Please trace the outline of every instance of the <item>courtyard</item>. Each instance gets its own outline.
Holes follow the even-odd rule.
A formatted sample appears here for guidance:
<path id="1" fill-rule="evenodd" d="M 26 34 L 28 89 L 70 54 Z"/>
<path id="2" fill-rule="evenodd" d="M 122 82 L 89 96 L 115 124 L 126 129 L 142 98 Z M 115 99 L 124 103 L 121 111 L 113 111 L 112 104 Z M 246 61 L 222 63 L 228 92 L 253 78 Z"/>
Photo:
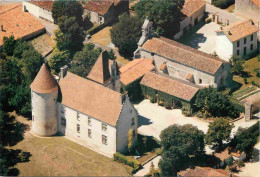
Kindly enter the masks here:
<path id="1" fill-rule="evenodd" d="M 213 54 L 216 50 L 216 32 L 220 27 L 221 26 L 213 22 L 206 24 L 203 23 L 205 22 L 200 22 L 199 24 L 185 34 L 184 35 L 180 40 L 180 42 L 193 48 L 197 49 L 201 51 L 209 54 Z"/>

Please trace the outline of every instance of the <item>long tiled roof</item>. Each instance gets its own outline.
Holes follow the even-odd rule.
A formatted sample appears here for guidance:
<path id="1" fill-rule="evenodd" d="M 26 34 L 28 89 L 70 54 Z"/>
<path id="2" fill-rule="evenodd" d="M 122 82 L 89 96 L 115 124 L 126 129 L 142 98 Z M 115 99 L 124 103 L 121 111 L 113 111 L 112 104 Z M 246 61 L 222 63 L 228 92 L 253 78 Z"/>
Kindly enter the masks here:
<path id="1" fill-rule="evenodd" d="M 105 15 L 107 11 L 108 11 L 111 6 L 112 4 L 113 6 L 113 1 L 107 0 L 103 0 L 105 1 L 88 1 L 86 4 L 85 6 L 84 4 L 84 8 L 90 11 L 96 12 L 101 15 Z"/>
<path id="2" fill-rule="evenodd" d="M 153 72 L 147 72 L 149 73 L 145 74 L 140 83 L 141 84 L 154 89 L 168 94 L 174 96 L 183 100 L 190 101 L 196 94 L 199 90 L 199 88 L 190 84 L 187 84 L 182 81 L 182 83 L 180 80 L 172 78 L 165 77 L 164 75 L 160 75 Z"/>
<path id="3" fill-rule="evenodd" d="M 247 20 L 243 21 L 237 22 L 225 27 L 222 28 L 224 29 L 219 31 L 223 31 L 227 37 L 228 37 L 230 41 L 234 42 L 254 33 L 258 31 L 259 30 L 257 26 L 251 21 L 253 20 Z"/>
<path id="4" fill-rule="evenodd" d="M 202 6 L 206 6 L 204 5 L 206 4 L 204 0 L 185 0 L 185 1 L 184 5 L 182 9 L 182 13 L 188 16 L 190 16 L 195 12 L 201 8 Z"/>
<path id="5" fill-rule="evenodd" d="M 69 72 L 68 72 L 66 76 L 62 79 L 61 79 L 59 83 L 62 95 L 62 104 L 71 108 L 79 111 L 89 116 L 93 117 L 109 124 L 115 127 L 122 108 L 122 106 L 120 103 L 120 99 L 121 95 L 117 92 L 103 86 L 87 79 L 85 79 Z"/>
<path id="6" fill-rule="evenodd" d="M 38 6 L 49 11 L 52 11 L 53 6 L 54 2 L 55 1 L 48 1 L 50 0 L 43 1 L 34 0 L 30 1 L 27 1 Z"/>
<path id="7" fill-rule="evenodd" d="M 253 3 L 258 7 L 260 7 L 260 3 L 259 0 L 252 0 Z"/>
<path id="8" fill-rule="evenodd" d="M 169 59 L 179 63 L 196 69 L 210 74 L 214 75 L 219 68 L 225 61 L 213 56 L 199 51 L 190 47 L 184 45 L 175 41 L 162 37 L 158 37 L 160 38 L 153 38 L 147 41 L 141 48 L 152 53 L 158 54 Z"/>
<path id="9" fill-rule="evenodd" d="M 227 177 L 229 176 L 229 172 L 222 169 L 215 169 L 208 167 L 201 167 L 197 166 L 193 169 L 189 168 L 183 171 L 178 172 L 178 176 L 179 175 L 183 177 L 196 177 L 200 176 L 207 177 Z M 231 176 L 235 177 L 237 176 L 233 175 Z"/>
<path id="10" fill-rule="evenodd" d="M 150 71 L 154 69 L 155 67 L 153 64 L 153 60 L 149 59 L 136 59 L 132 61 L 124 66 L 120 68 L 121 77 L 120 81 L 124 84 L 127 85 L 140 78 L 145 74 Z"/>
<path id="11" fill-rule="evenodd" d="M 1 5 L 0 16 L 0 26 L 3 26 L 3 30 L 4 31 L 0 30 L 0 47 L 3 43 L 3 38 L 4 36 L 8 37 L 12 35 L 17 39 L 18 39 L 33 33 L 44 29 L 44 27 L 34 16 L 27 12 L 23 12 L 22 7 L 22 5 L 18 4 L 14 5 Z"/>
<path id="12" fill-rule="evenodd" d="M 57 83 L 53 76 L 52 76 L 50 72 L 46 66 L 47 65 L 43 64 L 40 70 L 34 80 L 30 86 L 30 88 L 34 91 L 38 93 L 51 93 L 59 90 L 58 89 Z"/>

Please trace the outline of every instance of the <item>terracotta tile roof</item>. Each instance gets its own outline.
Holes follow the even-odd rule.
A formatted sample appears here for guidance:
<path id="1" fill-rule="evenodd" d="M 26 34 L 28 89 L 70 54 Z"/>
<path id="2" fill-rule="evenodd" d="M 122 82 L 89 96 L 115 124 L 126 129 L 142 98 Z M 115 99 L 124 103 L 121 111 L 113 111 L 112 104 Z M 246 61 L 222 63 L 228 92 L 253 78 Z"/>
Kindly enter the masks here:
<path id="1" fill-rule="evenodd" d="M 187 80 L 191 80 L 193 76 L 193 74 L 189 73 L 186 78 Z"/>
<path id="2" fill-rule="evenodd" d="M 109 57 L 107 51 L 105 51 L 101 53 L 92 69 L 87 77 L 87 78 L 97 82 L 101 84 L 105 84 L 111 77 L 109 67 L 110 69 L 109 61 Z"/>
<path id="3" fill-rule="evenodd" d="M 178 176 L 179 175 L 183 177 L 197 177 L 201 176 L 206 177 L 227 177 L 229 176 L 229 172 L 222 169 L 215 169 L 208 167 L 201 167 L 197 166 L 193 169 L 189 168 L 184 171 L 178 172 Z M 232 175 L 232 177 L 237 177 L 234 175 Z"/>
<path id="4" fill-rule="evenodd" d="M 256 6 L 260 7 L 260 4 L 259 0 L 252 0 L 252 1 Z"/>
<path id="5" fill-rule="evenodd" d="M 140 83 L 141 84 L 154 89 L 174 96 L 179 98 L 183 100 L 190 101 L 196 94 L 199 90 L 199 88 L 193 84 L 187 83 L 189 82 L 181 81 L 180 79 L 174 78 L 166 77 L 166 75 L 161 74 L 157 74 L 153 72 L 147 72 L 149 73 L 145 74 Z"/>
<path id="6" fill-rule="evenodd" d="M 49 11 L 52 11 L 53 6 L 54 2 L 55 1 L 48 1 L 50 0 L 43 1 L 34 0 L 30 1 L 26 1 L 29 2 L 38 6 Z"/>
<path id="7" fill-rule="evenodd" d="M 160 66 L 160 70 L 163 71 L 165 69 L 166 65 L 166 63 L 164 63 Z"/>
<path id="8" fill-rule="evenodd" d="M 234 42 L 254 33 L 258 31 L 259 30 L 257 26 L 252 23 L 252 20 L 244 20 L 246 21 L 241 21 L 237 22 L 225 27 L 223 27 L 223 29 L 218 31 L 218 32 L 223 31 L 227 37 L 228 37 L 230 41 Z"/>
<path id="9" fill-rule="evenodd" d="M 62 79 L 61 79 L 59 83 L 62 95 L 62 104 L 71 108 L 79 111 L 87 115 L 95 118 L 111 125 L 115 127 L 122 108 L 122 106 L 120 103 L 120 99 L 121 95 L 117 92 L 103 86 L 87 79 L 85 79 L 69 72 L 68 72 L 66 76 Z"/>
<path id="10" fill-rule="evenodd" d="M 88 1 L 84 7 L 84 9 L 95 12 L 101 15 L 105 15 L 106 13 L 113 4 L 113 1 L 109 0 L 103 0 L 101 1 Z"/>
<path id="11" fill-rule="evenodd" d="M 182 13 L 188 16 L 188 17 L 192 15 L 195 12 L 201 8 L 201 7 L 206 5 L 205 1 L 203 0 L 185 0 L 185 1 L 184 5 L 182 9 Z"/>
<path id="12" fill-rule="evenodd" d="M 0 22 L 0 26 L 3 26 L 4 31 L 0 30 L 0 47 L 3 43 L 3 38 L 4 36 L 8 37 L 12 35 L 17 39 L 24 37 L 38 31 L 44 30 L 44 27 L 34 16 L 27 12 L 23 12 L 22 7 L 22 5 L 18 4 L 20 5 L 1 5 Z"/>
<path id="13" fill-rule="evenodd" d="M 57 91 L 58 91 L 58 86 L 56 81 L 48 69 L 45 64 L 43 64 L 40 70 L 34 80 L 30 86 L 30 88 L 34 91 L 38 93 L 51 93 Z"/>
<path id="14" fill-rule="evenodd" d="M 120 68 L 120 73 L 121 73 L 120 77 L 121 77 L 120 81 L 125 85 L 127 85 L 140 78 L 145 74 L 150 71 L 154 69 L 155 67 L 153 64 L 153 60 L 149 59 L 136 59 L 132 61 L 124 66 Z"/>
<path id="15" fill-rule="evenodd" d="M 162 37 L 158 37 L 160 38 L 153 38 L 147 41 L 141 48 L 152 53 L 158 54 L 169 59 L 182 64 L 210 74 L 214 75 L 221 65 L 226 62 L 218 58 L 208 54 L 199 51 L 190 47 L 184 45 L 175 41 Z"/>
<path id="16" fill-rule="evenodd" d="M 229 153 L 228 149 L 225 149 L 225 150 L 219 153 L 215 153 L 214 155 L 220 159 L 222 161 L 223 161 L 227 159 L 231 156 Z"/>

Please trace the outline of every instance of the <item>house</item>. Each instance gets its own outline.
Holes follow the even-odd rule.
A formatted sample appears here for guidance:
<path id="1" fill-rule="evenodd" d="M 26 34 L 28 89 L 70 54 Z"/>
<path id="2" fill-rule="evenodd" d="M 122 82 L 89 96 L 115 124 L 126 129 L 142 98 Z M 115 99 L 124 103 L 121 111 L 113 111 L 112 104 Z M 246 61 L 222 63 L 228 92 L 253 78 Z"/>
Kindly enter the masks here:
<path id="1" fill-rule="evenodd" d="M 197 85 L 205 87 L 208 86 L 212 86 L 218 88 L 222 86 L 228 86 L 232 80 L 232 76 L 230 73 L 230 64 L 216 57 L 199 51 L 190 47 L 184 45 L 175 41 L 162 37 L 155 38 L 147 40 L 135 53 L 135 58 L 142 58 L 153 59 L 155 63 L 156 68 L 160 68 L 159 72 L 166 74 L 173 77 L 188 81 Z"/>
<path id="2" fill-rule="evenodd" d="M 218 56 L 223 59 L 227 61 L 229 61 L 230 57 L 234 55 L 235 55 L 247 58 L 256 53 L 257 51 L 257 36 L 258 28 L 252 20 L 246 20 L 238 22 L 237 22 L 225 27 L 222 27 L 220 30 L 216 31 L 217 36 L 216 37 L 216 51 Z"/>
<path id="3" fill-rule="evenodd" d="M 127 0 L 105 0 L 103 1 L 87 1 L 84 6 L 83 4 L 84 12 L 84 16 L 88 16 L 89 17 L 91 22 L 99 25 L 104 24 L 104 25 L 109 24 L 116 20 L 117 20 L 118 15 L 119 15 L 124 12 L 128 12 L 129 8 L 129 1 Z"/>
<path id="4" fill-rule="evenodd" d="M 231 173 L 222 169 L 215 169 L 208 167 L 201 167 L 197 166 L 193 169 L 189 168 L 183 171 L 181 171 L 177 173 L 177 177 L 196 177 L 200 176 L 207 177 L 236 177 L 236 175 L 234 175 Z"/>
<path id="5" fill-rule="evenodd" d="M 180 23 L 180 31 L 176 34 L 174 36 L 175 39 L 178 39 L 190 29 L 197 24 L 202 20 L 203 20 L 205 12 L 206 4 L 204 1 L 205 0 L 185 0 L 185 1 L 184 5 L 182 9 L 182 13 L 186 16 L 184 18 Z"/>
<path id="6" fill-rule="evenodd" d="M 236 14 L 246 18 L 251 19 L 259 26 L 259 16 L 260 10 L 259 12 L 260 6 L 259 0 L 236 0 L 235 3 L 235 12 Z"/>
<path id="7" fill-rule="evenodd" d="M 3 38 L 5 37 L 9 37 L 13 35 L 15 39 L 19 39 L 28 40 L 39 35 L 43 33 L 45 33 L 45 28 L 35 17 L 28 13 L 22 11 L 22 5 L 18 4 L 14 4 L 12 5 L 1 5 L 0 14 L 0 27 L 1 25 L 0 34 L 0 46 L 4 45 L 3 44 Z"/>
<path id="8" fill-rule="evenodd" d="M 41 1 L 34 0 L 30 1 L 23 1 L 23 11 L 26 12 L 30 12 L 30 13 L 38 18 L 41 18 L 45 20 L 49 21 L 53 23 L 54 21 L 53 17 L 52 16 L 52 10 L 54 2 L 55 1 Z"/>
<path id="9" fill-rule="evenodd" d="M 133 137 L 133 143 L 137 143 L 137 130 L 138 124 L 137 117 L 137 113 L 126 94 L 121 94 L 94 81 L 80 77 L 67 71 L 67 67 L 61 68 L 60 78 L 56 81 L 47 68 L 44 63 L 31 85 L 32 113 L 32 132 L 40 136 L 51 136 L 57 133 L 63 134 L 67 138 L 73 141 L 89 148 L 108 157 L 112 157 L 115 152 L 125 153 L 128 148 L 128 132 L 132 129 Z"/>

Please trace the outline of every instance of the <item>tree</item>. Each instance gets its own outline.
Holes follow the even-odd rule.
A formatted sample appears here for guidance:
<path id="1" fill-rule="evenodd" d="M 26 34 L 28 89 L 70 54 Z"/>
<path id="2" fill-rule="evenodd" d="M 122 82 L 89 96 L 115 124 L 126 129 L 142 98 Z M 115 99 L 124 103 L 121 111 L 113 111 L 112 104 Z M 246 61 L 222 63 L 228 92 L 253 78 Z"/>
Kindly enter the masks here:
<path id="1" fill-rule="evenodd" d="M 170 126 L 162 131 L 160 135 L 161 140 L 161 144 L 163 148 L 163 151 L 162 158 L 159 163 L 159 166 L 161 170 L 163 176 L 176 176 L 177 172 L 182 169 L 186 167 L 189 163 L 190 157 L 192 155 L 199 155 L 203 153 L 204 149 L 204 133 L 196 127 L 192 126 L 191 124 L 187 124 L 182 126 L 178 125 L 175 124 Z"/>
<path id="2" fill-rule="evenodd" d="M 54 47 L 61 51 L 63 51 L 71 49 L 72 45 L 73 45 L 73 41 L 70 35 L 71 34 L 66 33 L 62 33 L 60 29 L 56 29 L 58 30 L 55 30 L 54 34 L 55 34 L 54 40 L 56 41 L 56 46 Z"/>
<path id="3" fill-rule="evenodd" d="M 230 140 L 230 136 L 232 129 L 234 126 L 234 124 L 229 123 L 229 120 L 227 119 L 221 118 L 217 118 L 213 120 L 215 121 L 209 124 L 209 127 L 207 133 L 205 137 L 205 140 L 208 145 L 214 145 L 216 146 L 216 150 L 218 151 L 222 150 L 223 146 L 223 141 L 228 141 Z"/>
<path id="4" fill-rule="evenodd" d="M 232 156 L 230 156 L 226 161 L 226 162 L 229 167 L 229 168 L 234 164 L 233 161 L 234 160 Z"/>
<path id="5" fill-rule="evenodd" d="M 12 56 L 13 54 L 13 52 L 16 42 L 13 35 L 9 36 L 11 37 L 3 37 L 3 43 L 4 41 L 3 46 L 3 53 L 4 51 L 7 55 Z"/>
<path id="6" fill-rule="evenodd" d="M 244 59 L 239 56 L 233 55 L 230 59 L 231 68 L 231 72 L 232 74 L 241 75 L 243 70 L 243 64 L 245 63 Z"/>
<path id="7" fill-rule="evenodd" d="M 53 51 L 52 56 L 51 54 L 51 59 L 49 60 L 49 64 L 50 68 L 54 70 L 57 73 L 59 73 L 61 67 L 65 65 L 68 65 L 69 61 L 69 57 L 70 57 L 69 51 L 66 50 L 62 51 L 58 50 L 60 49 L 55 48 Z"/>
<path id="8" fill-rule="evenodd" d="M 84 46 L 83 50 L 76 53 L 72 61 L 70 71 L 75 74 L 85 78 L 89 73 L 94 65 L 98 57 L 102 51 L 101 48 L 95 49 L 94 46 L 95 48 L 94 44 L 88 44 Z"/>
<path id="9" fill-rule="evenodd" d="M 134 138 L 133 137 L 134 130 L 133 129 L 129 129 L 128 134 L 128 151 L 131 152 L 133 148 L 133 144 L 134 146 L 133 142 Z"/>
<path id="10" fill-rule="evenodd" d="M 152 23 L 153 21 L 153 26 L 157 34 L 160 35 L 170 38 L 172 38 L 174 34 L 178 32 L 180 29 L 180 23 L 185 16 L 181 11 L 185 1 L 183 0 L 163 0 L 165 1 L 159 0 L 143 0 L 138 2 L 135 6 L 135 10 L 139 18 L 144 19 L 147 17 Z"/>
<path id="11" fill-rule="evenodd" d="M 119 17 L 119 22 L 113 26 L 111 30 L 110 29 L 111 34 L 111 38 L 112 42 L 115 46 L 119 48 L 119 53 L 126 58 L 132 58 L 134 52 L 137 48 L 137 43 L 139 39 L 141 36 L 141 31 L 142 21 L 135 17 L 131 17 L 127 14 L 125 13 L 120 16 Z"/>

